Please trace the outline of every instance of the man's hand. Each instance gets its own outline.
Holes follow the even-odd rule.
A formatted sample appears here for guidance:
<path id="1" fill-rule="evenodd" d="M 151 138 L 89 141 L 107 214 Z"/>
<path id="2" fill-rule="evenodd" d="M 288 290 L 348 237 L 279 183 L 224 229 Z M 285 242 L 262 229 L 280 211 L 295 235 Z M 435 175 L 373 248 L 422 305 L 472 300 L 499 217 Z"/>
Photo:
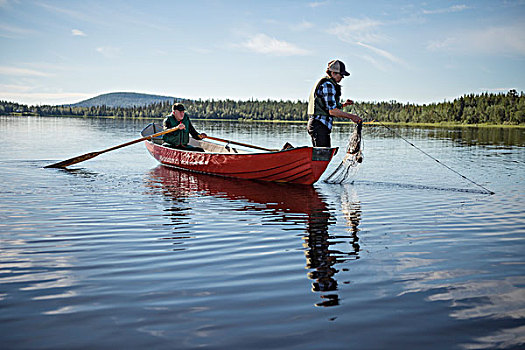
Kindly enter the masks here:
<path id="1" fill-rule="evenodd" d="M 202 134 L 199 134 L 199 137 L 201 140 L 206 138 L 208 136 L 204 133 L 200 133 Z"/>
<path id="2" fill-rule="evenodd" d="M 353 122 L 358 123 L 362 123 L 363 121 L 361 117 L 360 119 L 360 117 L 356 115 L 350 114 L 350 118 Z"/>

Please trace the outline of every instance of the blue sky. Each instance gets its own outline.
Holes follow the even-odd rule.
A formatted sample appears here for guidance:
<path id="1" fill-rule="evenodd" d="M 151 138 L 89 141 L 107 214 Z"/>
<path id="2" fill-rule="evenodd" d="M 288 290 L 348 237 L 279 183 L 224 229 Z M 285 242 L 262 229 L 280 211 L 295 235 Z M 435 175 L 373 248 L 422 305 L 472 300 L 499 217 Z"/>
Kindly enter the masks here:
<path id="1" fill-rule="evenodd" d="M 72 103 L 104 93 L 122 91 L 149 93 L 193 99 L 246 99 L 306 100 L 314 82 L 323 75 L 327 62 L 335 58 L 344 61 L 352 75 L 343 80 L 343 97 L 361 101 L 390 101 L 428 103 L 450 100 L 469 93 L 520 91 L 525 91 L 525 0 L 485 1 L 345 1 L 341 0 L 309 1 L 270 0 L 260 1 L 106 1 L 0 0 L 0 99 L 27 104 L 53 104 Z"/>

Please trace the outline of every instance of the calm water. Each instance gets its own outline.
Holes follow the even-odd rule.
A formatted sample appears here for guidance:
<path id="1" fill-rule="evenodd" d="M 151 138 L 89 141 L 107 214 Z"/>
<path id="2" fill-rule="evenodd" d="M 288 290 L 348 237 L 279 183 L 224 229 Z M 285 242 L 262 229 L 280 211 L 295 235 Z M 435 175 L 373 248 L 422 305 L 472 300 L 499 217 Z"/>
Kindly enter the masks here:
<path id="1" fill-rule="evenodd" d="M 379 126 L 364 128 L 364 161 L 352 184 L 338 185 L 319 184 L 309 187 L 239 181 L 177 171 L 158 166 L 141 143 L 105 154 L 65 170 L 41 168 L 46 164 L 135 139 L 146 122 L 77 119 L 0 117 L 3 146 L 0 150 L 0 341 L 5 349 L 111 348 L 222 349 L 466 349 L 523 348 L 525 344 L 525 130 L 485 129 L 396 129 L 398 133 L 452 168 L 495 192 L 491 197 Z M 214 136 L 275 148 L 287 142 L 297 145 L 310 144 L 302 125 L 217 124 L 196 122 L 197 129 Z M 337 126 L 332 138 L 334 144 L 345 147 L 351 128 Z M 328 170 L 339 164 L 342 151 Z"/>

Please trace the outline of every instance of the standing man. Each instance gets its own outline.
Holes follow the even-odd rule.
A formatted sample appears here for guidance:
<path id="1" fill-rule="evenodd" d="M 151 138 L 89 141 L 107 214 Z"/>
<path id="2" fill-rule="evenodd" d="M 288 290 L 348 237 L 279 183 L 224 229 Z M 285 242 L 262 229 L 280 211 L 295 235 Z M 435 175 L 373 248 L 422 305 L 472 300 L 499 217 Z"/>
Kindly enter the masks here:
<path id="1" fill-rule="evenodd" d="M 185 113 L 185 109 L 182 103 L 174 103 L 172 107 L 172 113 L 164 119 L 164 129 L 166 130 L 177 126 L 177 130 L 162 136 L 164 142 L 163 146 L 180 149 L 191 151 L 204 151 L 202 148 L 189 145 L 189 137 L 190 133 L 194 139 L 199 140 L 206 138 L 207 135 L 203 133 L 199 134 L 193 126 L 189 118 Z"/>
<path id="2" fill-rule="evenodd" d="M 333 60 L 328 63 L 326 73 L 327 75 L 319 80 L 313 88 L 309 98 L 308 109 L 309 119 L 307 129 L 312 139 L 312 143 L 314 147 L 331 147 L 330 135 L 333 123 L 333 117 L 350 119 L 356 123 L 361 123 L 362 119 L 356 115 L 345 112 L 341 110 L 345 106 L 353 104 L 353 101 L 347 100 L 344 104 L 340 104 L 341 88 L 339 84 L 344 77 L 351 75 L 346 71 L 344 63 L 338 60 Z"/>

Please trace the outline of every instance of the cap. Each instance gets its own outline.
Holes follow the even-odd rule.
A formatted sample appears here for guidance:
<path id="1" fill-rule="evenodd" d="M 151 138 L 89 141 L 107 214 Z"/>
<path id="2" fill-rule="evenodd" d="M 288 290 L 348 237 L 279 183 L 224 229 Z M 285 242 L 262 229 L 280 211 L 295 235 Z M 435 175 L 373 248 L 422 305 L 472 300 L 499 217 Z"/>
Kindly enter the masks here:
<path id="1" fill-rule="evenodd" d="M 329 71 L 342 74 L 344 76 L 349 76 L 350 74 L 348 71 L 347 73 L 344 63 L 338 60 L 333 60 L 328 63 L 328 69 Z"/>
<path id="2" fill-rule="evenodd" d="M 176 110 L 181 111 L 185 111 L 184 105 L 181 103 L 174 103 L 172 107 L 173 112 L 174 111 Z"/>

